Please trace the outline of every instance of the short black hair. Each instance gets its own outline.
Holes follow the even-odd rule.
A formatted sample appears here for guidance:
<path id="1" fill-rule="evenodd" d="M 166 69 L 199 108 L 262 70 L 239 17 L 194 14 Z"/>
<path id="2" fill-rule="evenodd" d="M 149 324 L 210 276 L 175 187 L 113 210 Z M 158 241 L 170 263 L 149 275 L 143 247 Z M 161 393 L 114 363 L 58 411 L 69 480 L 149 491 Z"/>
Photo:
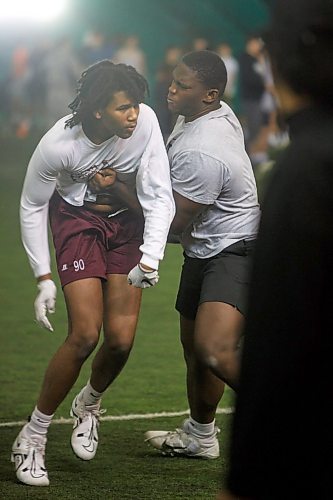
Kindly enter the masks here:
<path id="1" fill-rule="evenodd" d="M 219 90 L 219 97 L 222 97 L 227 83 L 227 71 L 223 61 L 219 55 L 212 51 L 206 50 L 200 51 L 193 51 L 186 54 L 182 57 L 182 62 L 191 69 L 196 72 L 199 80 L 208 88 L 215 88 Z"/>
<path id="2" fill-rule="evenodd" d="M 262 40 L 262 33 L 258 32 L 250 32 L 252 33 L 248 33 L 246 37 L 246 43 L 251 41 L 254 40 Z"/>
<path id="3" fill-rule="evenodd" d="M 264 37 L 272 63 L 273 70 L 277 77 L 284 81 L 297 94 L 309 96 L 315 102 L 333 103 L 333 66 L 332 62 L 333 48 L 333 0 L 275 0 L 272 5 L 270 25 Z"/>
<path id="4" fill-rule="evenodd" d="M 86 69 L 82 74 L 78 82 L 77 95 L 75 99 L 68 105 L 72 112 L 72 117 L 66 121 L 65 126 L 71 128 L 75 125 L 93 116 L 93 112 L 105 108 L 113 97 L 116 92 L 123 91 L 138 103 L 142 102 L 145 96 L 148 92 L 148 84 L 144 77 L 138 73 L 134 67 L 122 63 L 116 64 L 111 61 L 106 59 L 95 63 Z"/>

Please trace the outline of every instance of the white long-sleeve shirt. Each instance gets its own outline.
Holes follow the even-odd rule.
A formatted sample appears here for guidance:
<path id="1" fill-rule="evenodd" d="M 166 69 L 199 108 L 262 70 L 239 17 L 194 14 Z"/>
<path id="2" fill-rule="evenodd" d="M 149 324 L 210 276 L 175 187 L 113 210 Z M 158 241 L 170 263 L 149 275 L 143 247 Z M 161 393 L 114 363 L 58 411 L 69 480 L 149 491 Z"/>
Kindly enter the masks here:
<path id="1" fill-rule="evenodd" d="M 31 266 L 36 277 L 50 273 L 50 255 L 48 241 L 48 203 L 55 189 L 65 201 L 74 206 L 82 206 L 85 200 L 94 201 L 94 195 L 90 193 L 87 185 L 90 178 L 97 172 L 106 167 L 112 167 L 123 180 L 136 178 L 136 186 L 138 198 L 142 207 L 145 221 L 143 243 L 140 248 L 142 255 L 141 262 L 157 270 L 160 261 L 163 257 L 169 228 L 175 213 L 175 209 L 171 186 L 168 159 L 156 115 L 150 107 L 140 103 L 140 111 L 136 128 L 130 138 L 124 139 L 114 136 L 98 145 L 90 141 L 84 133 L 81 124 L 65 129 L 65 122 L 69 116 L 60 119 L 43 137 L 36 148 L 29 162 L 21 196 L 20 213 L 22 239 Z"/>

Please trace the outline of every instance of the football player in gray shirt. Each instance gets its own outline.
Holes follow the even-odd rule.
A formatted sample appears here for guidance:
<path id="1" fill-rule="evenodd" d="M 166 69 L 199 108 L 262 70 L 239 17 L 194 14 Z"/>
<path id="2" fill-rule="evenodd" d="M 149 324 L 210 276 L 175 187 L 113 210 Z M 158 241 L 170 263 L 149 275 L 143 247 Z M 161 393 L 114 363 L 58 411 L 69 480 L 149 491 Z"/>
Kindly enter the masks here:
<path id="1" fill-rule="evenodd" d="M 176 215 L 171 226 L 171 233 L 178 235 L 184 250 L 184 260 L 176 304 L 176 308 L 180 314 L 180 333 L 187 370 L 187 391 L 190 413 L 180 429 L 173 431 L 148 431 L 145 436 L 148 443 L 165 454 L 213 459 L 219 456 L 218 430 L 215 424 L 216 409 L 223 395 L 225 383 L 237 390 L 239 361 L 239 346 L 244 317 L 252 257 L 260 216 L 256 185 L 250 161 L 245 151 L 243 133 L 239 121 L 229 106 L 221 100 L 226 85 L 227 77 L 225 65 L 218 55 L 210 51 L 195 51 L 185 55 L 175 68 L 168 96 L 168 108 L 179 115 L 178 119 L 167 143 L 173 191 L 176 204 Z"/>

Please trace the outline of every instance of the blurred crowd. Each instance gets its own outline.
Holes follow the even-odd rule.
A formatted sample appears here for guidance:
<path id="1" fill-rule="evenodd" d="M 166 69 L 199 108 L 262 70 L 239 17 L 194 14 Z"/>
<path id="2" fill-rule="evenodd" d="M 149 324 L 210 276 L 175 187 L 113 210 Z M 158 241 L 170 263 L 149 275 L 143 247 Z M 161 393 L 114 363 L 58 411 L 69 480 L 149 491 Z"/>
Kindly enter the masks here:
<path id="1" fill-rule="evenodd" d="M 287 135 L 277 117 L 277 107 L 270 65 L 260 35 L 254 34 L 248 37 L 242 51 L 236 55 L 231 44 L 223 40 L 215 46 L 204 37 L 194 38 L 188 46 L 171 45 L 167 47 L 159 65 L 155 68 L 151 67 L 149 58 L 142 48 L 139 37 L 135 34 L 111 39 L 99 31 L 88 31 L 78 48 L 68 36 L 53 40 L 45 38 L 29 48 L 23 41 L 17 43 L 12 51 L 8 70 L 0 81 L 0 136 L 16 135 L 17 138 L 26 138 L 32 131 L 44 132 L 61 117 L 69 113 L 68 105 L 72 100 L 79 76 L 84 68 L 97 61 L 106 58 L 133 66 L 149 80 L 151 91 L 151 104 L 158 116 L 163 134 L 165 138 L 171 133 L 175 118 L 168 111 L 166 98 L 174 67 L 183 54 L 191 50 L 209 49 L 218 53 L 225 63 L 228 75 L 228 81 L 224 99 L 234 110 L 242 123 L 245 137 L 246 147 L 254 167 L 268 161 L 270 149 L 284 146 L 288 139 Z"/>

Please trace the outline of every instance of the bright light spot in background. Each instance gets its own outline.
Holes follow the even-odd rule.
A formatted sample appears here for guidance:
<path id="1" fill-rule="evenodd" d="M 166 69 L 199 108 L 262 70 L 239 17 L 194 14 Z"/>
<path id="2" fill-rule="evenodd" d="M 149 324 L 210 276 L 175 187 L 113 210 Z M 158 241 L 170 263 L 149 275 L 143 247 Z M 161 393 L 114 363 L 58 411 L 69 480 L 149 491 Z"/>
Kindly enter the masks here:
<path id="1" fill-rule="evenodd" d="M 65 10 L 67 0 L 5 0 L 5 2 L 1 2 L 0 9 L 0 21 L 35 21 L 40 22 L 47 21 L 51 21 L 60 16 Z"/>

